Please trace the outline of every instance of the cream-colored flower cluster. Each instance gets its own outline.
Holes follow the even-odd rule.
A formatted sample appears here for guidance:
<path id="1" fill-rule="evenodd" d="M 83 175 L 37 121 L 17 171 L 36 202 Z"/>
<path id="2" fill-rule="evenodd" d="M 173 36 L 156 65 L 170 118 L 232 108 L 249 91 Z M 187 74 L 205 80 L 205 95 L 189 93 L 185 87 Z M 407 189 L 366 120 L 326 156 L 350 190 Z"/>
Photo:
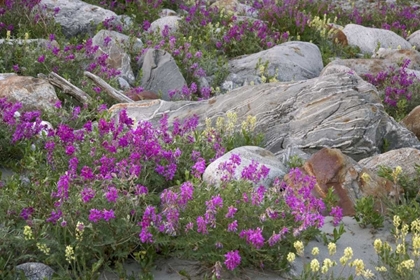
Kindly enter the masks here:
<path id="1" fill-rule="evenodd" d="M 393 268 L 402 278 L 407 272 L 411 272 L 416 266 L 416 261 L 418 261 L 420 254 L 420 219 L 416 219 L 409 225 L 403 222 L 400 217 L 396 215 L 393 218 L 394 232 L 395 232 L 394 236 L 396 241 L 395 252 L 390 244 L 379 239 L 376 239 L 373 244 L 374 249 L 380 258 L 386 258 L 388 266 L 390 262 L 389 257 L 393 258 L 391 261 L 397 265 L 394 267 L 387 267 L 384 265 L 374 268 L 379 272 L 386 272 Z M 397 178 L 401 171 L 397 166 L 392 177 Z M 411 245 L 406 239 L 411 227 Z"/>
<path id="2" fill-rule="evenodd" d="M 365 265 L 362 259 L 358 259 L 352 260 L 353 256 L 353 251 L 351 247 L 347 247 L 344 251 L 343 256 L 340 258 L 340 262 L 343 268 L 348 265 L 350 267 L 354 267 L 356 276 L 361 276 L 367 279 L 374 278 L 375 276 L 373 272 L 369 269 L 365 269 Z M 311 260 L 308 267 L 311 270 L 304 273 L 313 273 L 312 277 L 313 276 L 318 279 L 319 277 L 318 273 L 320 272 L 328 278 L 328 274 L 331 268 L 337 265 L 337 263 L 329 258 L 325 258 L 322 263 L 316 258 Z M 304 256 L 304 244 L 300 241 L 296 241 L 293 245 L 296 250 L 296 254 L 302 257 Z M 330 255 L 333 256 L 336 252 L 336 244 L 331 242 L 328 245 L 328 250 Z M 290 252 L 287 257 L 287 259 L 290 263 L 294 262 L 296 257 L 294 252 Z M 313 247 L 311 253 L 314 257 L 315 256 L 319 255 L 320 251 L 318 247 Z"/>

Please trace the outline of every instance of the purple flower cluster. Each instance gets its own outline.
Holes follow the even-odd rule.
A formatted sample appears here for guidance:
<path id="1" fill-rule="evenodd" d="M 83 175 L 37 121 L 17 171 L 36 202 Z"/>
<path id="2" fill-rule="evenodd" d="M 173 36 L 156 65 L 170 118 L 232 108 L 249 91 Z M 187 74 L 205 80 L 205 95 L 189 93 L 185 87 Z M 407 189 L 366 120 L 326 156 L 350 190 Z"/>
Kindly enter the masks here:
<path id="1" fill-rule="evenodd" d="M 225 264 L 227 269 L 230 270 L 234 270 L 241 262 L 241 258 L 238 250 L 234 250 L 236 251 L 230 251 L 225 254 L 225 260 L 224 264 Z"/>
<path id="2" fill-rule="evenodd" d="M 325 205 L 322 200 L 315 197 L 312 193 L 312 191 L 316 183 L 315 177 L 304 176 L 299 168 L 294 168 L 288 173 L 292 183 L 289 187 L 283 183 L 283 187 L 285 190 L 284 195 L 284 199 L 292 214 L 295 218 L 295 222 L 301 225 L 294 229 L 293 236 L 298 236 L 303 231 L 311 227 L 321 228 L 324 223 L 324 218 L 321 214 L 324 209 L 325 211 Z"/>

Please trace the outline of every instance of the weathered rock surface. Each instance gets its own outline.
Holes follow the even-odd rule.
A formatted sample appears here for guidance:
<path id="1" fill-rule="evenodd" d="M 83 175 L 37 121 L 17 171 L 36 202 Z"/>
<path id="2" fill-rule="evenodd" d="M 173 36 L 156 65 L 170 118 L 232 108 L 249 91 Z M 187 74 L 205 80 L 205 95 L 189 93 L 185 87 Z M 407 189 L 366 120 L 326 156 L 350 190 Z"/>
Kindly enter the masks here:
<path id="1" fill-rule="evenodd" d="M 278 81 L 297 81 L 318 77 L 323 67 L 322 57 L 319 48 L 315 45 L 311 43 L 297 41 L 284 43 L 264 51 L 235 59 L 229 61 L 229 76 L 225 79 L 234 83 L 233 88 L 252 83 L 259 84 L 261 79 L 259 74 L 255 68 L 260 59 L 262 64 L 267 61 L 269 62 L 266 72 L 271 76 L 275 76 Z"/>
<path id="2" fill-rule="evenodd" d="M 402 123 L 420 139 L 420 106 L 416 106 L 402 121 L 401 119 L 401 123 Z"/>
<path id="3" fill-rule="evenodd" d="M 250 115 L 257 117 L 256 132 L 265 134 L 264 147 L 277 155 L 282 150 L 288 147 L 293 146 L 307 152 L 314 152 L 324 147 L 336 148 L 357 160 L 380 153 L 385 140 L 389 143 L 389 149 L 396 149 L 404 147 L 420 148 L 420 143 L 415 135 L 386 114 L 375 87 L 359 78 L 358 76 L 345 73 L 337 73 L 307 80 L 291 83 L 272 83 L 255 86 L 246 86 L 208 100 L 195 102 L 190 101 L 168 102 L 162 100 L 142 101 L 132 104 L 128 103 L 116 104 L 110 110 L 116 116 L 121 109 L 126 109 L 129 116 L 137 120 L 148 120 L 156 124 L 164 113 L 168 114 L 170 124 L 177 118 L 182 119 L 195 115 L 200 116 L 200 127 L 204 126 L 204 121 L 206 117 L 213 120 L 229 111 L 236 112 L 239 125 Z"/>
<path id="4" fill-rule="evenodd" d="M 92 43 L 99 46 L 98 52 L 94 55 L 97 57 L 103 54 L 109 55 L 108 56 L 107 62 L 109 66 L 120 71 L 121 72 L 120 76 L 133 85 L 135 78 L 130 64 L 131 60 L 130 56 L 125 52 L 124 48 L 130 47 L 130 40 L 128 36 L 114 31 L 104 30 L 100 30 L 92 39 Z M 137 39 L 132 46 L 134 50 L 140 52 L 143 44 L 140 39 Z"/>
<path id="5" fill-rule="evenodd" d="M 358 46 L 363 53 L 373 53 L 378 46 L 385 48 L 390 48 L 397 49 L 399 45 L 403 49 L 409 49 L 412 47 L 410 43 L 400 36 L 393 32 L 389 30 L 374 28 L 365 27 L 360 25 L 354 24 L 349 24 L 342 30 L 347 38 L 349 45 L 354 46 Z"/>
<path id="6" fill-rule="evenodd" d="M 162 96 L 161 99 L 170 101 L 169 90 L 176 90 L 180 91 L 186 82 L 173 58 L 168 52 L 161 50 L 149 49 L 139 62 L 142 72 L 141 86 L 145 89 L 157 93 L 161 92 Z M 179 93 L 172 98 L 180 98 Z"/>
<path id="7" fill-rule="evenodd" d="M 0 97 L 7 97 L 10 102 L 21 102 L 24 111 L 33 110 L 38 110 L 42 109 L 44 110 L 53 109 L 54 104 L 59 100 L 56 94 L 54 87 L 47 81 L 42 79 L 26 76 L 21 76 L 6 74 L 0 74 Z"/>
<path id="8" fill-rule="evenodd" d="M 390 67 L 397 69 L 398 65 L 397 64 L 387 60 L 376 58 L 370 59 L 336 59 L 328 64 L 323 70 L 320 75 L 323 75 L 326 70 L 327 69 L 333 66 L 343 66 L 347 67 L 356 73 L 360 76 L 363 76 L 367 74 L 377 75 L 380 72 L 385 71 L 389 71 Z"/>
<path id="9" fill-rule="evenodd" d="M 42 263 L 38 263 L 30 262 L 28 263 L 24 263 L 17 266 L 16 265 L 16 269 L 21 270 L 23 271 L 28 280 L 45 280 L 52 279 L 53 273 L 54 275 L 54 270 L 48 266 Z"/>
<path id="10" fill-rule="evenodd" d="M 410 62 L 407 66 L 407 68 L 415 70 L 420 70 L 420 54 L 418 51 L 411 49 L 400 49 L 402 50 L 394 49 L 389 49 L 381 48 L 371 57 L 374 58 L 380 58 L 396 64 L 400 64 L 406 59 L 410 60 Z"/>
<path id="11" fill-rule="evenodd" d="M 92 37 L 96 31 L 96 27 L 106 19 L 113 19 L 112 23 L 116 25 L 122 25 L 117 15 L 113 12 L 97 6 L 89 4 L 79 0 L 41 0 L 38 5 L 45 6 L 52 16 L 54 13 L 54 8 L 59 7 L 60 11 L 53 17 L 55 21 L 61 25 L 63 34 L 69 38 L 83 34 L 83 35 L 88 34 Z"/>
<path id="12" fill-rule="evenodd" d="M 302 169 L 308 174 L 315 177 L 317 182 L 314 189 L 315 194 L 320 197 L 325 198 L 329 188 L 333 188 L 335 196 L 338 196 L 338 204 L 343 210 L 343 215 L 352 217 L 355 213 L 354 207 L 357 200 L 364 196 L 372 196 L 378 198 L 376 208 L 379 211 L 384 211 L 385 208 L 380 199 L 389 198 L 398 199 L 400 191 L 392 182 L 380 177 L 374 172 L 362 167 L 349 157 L 343 154 L 340 150 L 336 149 L 324 148 L 316 153 L 304 164 Z M 362 177 L 363 173 L 368 174 L 370 178 L 366 179 Z"/>
<path id="13" fill-rule="evenodd" d="M 420 50 L 420 30 L 417 30 L 408 37 L 407 40 L 411 45 L 415 46 L 417 50 Z"/>
<path id="14" fill-rule="evenodd" d="M 237 180 L 241 179 L 241 174 L 245 167 L 247 167 L 254 161 L 259 162 L 258 169 L 263 165 L 271 170 L 268 175 L 264 180 L 262 180 L 254 185 L 257 187 L 261 185 L 269 188 L 276 177 L 281 178 L 285 175 L 288 170 L 288 168 L 279 161 L 274 154 L 267 150 L 256 146 L 244 146 L 232 150 L 208 165 L 203 175 L 203 180 L 209 184 L 220 185 L 222 176 L 226 174 L 219 169 L 219 165 L 225 162 L 228 162 L 232 154 L 239 155 L 242 163 L 236 167 L 233 179 Z"/>
<path id="15" fill-rule="evenodd" d="M 177 16 L 166 16 L 153 21 L 151 24 L 149 31 L 156 32 L 160 31 L 159 32 L 162 36 L 162 31 L 164 31 L 165 27 L 169 28 L 168 33 L 168 35 L 173 33 L 177 31 L 178 25 L 178 21 L 182 19 L 181 18 Z"/>
<path id="16" fill-rule="evenodd" d="M 401 166 L 404 173 L 410 177 L 414 177 L 416 175 L 415 164 L 420 164 L 420 151 L 416 149 L 410 148 L 400 148 L 402 149 L 392 150 L 384 153 L 360 160 L 358 163 L 365 168 L 369 169 L 377 173 L 380 165 L 388 167 L 394 169 L 398 166 Z"/>

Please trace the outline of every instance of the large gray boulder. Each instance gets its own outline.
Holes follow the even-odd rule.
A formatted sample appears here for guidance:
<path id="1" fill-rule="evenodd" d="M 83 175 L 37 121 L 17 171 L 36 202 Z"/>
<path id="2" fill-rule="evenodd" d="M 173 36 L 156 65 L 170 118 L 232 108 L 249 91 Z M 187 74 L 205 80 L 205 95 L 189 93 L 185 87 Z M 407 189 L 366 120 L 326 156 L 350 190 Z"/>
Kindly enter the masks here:
<path id="1" fill-rule="evenodd" d="M 408 37 L 407 40 L 409 43 L 416 47 L 417 50 L 420 50 L 420 30 L 417 30 Z"/>
<path id="2" fill-rule="evenodd" d="M 168 92 L 171 90 L 181 91 L 186 82 L 175 61 L 171 55 L 168 52 L 150 48 L 139 61 L 139 65 L 142 71 L 141 86 L 146 90 L 162 94 L 161 99 L 166 100 L 172 100 Z M 179 93 L 172 97 L 175 98 L 181 98 Z"/>
<path id="3" fill-rule="evenodd" d="M 374 28 L 365 27 L 360 25 L 354 24 L 349 24 L 341 31 L 346 35 L 349 45 L 359 47 L 363 53 L 372 53 L 376 50 L 378 46 L 384 48 L 391 48 L 395 49 L 399 47 L 402 49 L 409 49 L 412 47 L 410 43 L 400 36 L 393 32 L 389 30 Z"/>
<path id="4" fill-rule="evenodd" d="M 46 15 L 53 15 L 56 7 L 60 9 L 58 13 L 53 17 L 55 21 L 61 25 L 63 34 L 68 38 L 74 37 L 75 36 L 88 34 L 93 37 L 97 26 L 105 20 L 108 19 L 112 19 L 112 24 L 117 25 L 122 25 L 122 24 L 117 15 L 113 12 L 94 5 L 88 4 L 80 0 L 41 0 L 39 4 L 41 7 L 45 7 L 51 12 Z"/>
<path id="5" fill-rule="evenodd" d="M 281 44 L 267 50 L 235 59 L 229 61 L 229 74 L 225 81 L 233 83 L 233 88 L 239 87 L 245 84 L 257 84 L 261 83 L 261 76 L 256 67 L 259 61 L 262 63 L 269 62 L 266 72 L 269 76 L 275 76 L 278 81 L 295 81 L 304 80 L 317 77 L 323 68 L 323 64 L 321 54 L 319 48 L 314 44 L 306 42 L 294 41 Z"/>
<path id="6" fill-rule="evenodd" d="M 181 18 L 177 16 L 173 15 L 174 16 L 166 16 L 158 19 L 152 22 L 149 31 L 154 32 L 159 32 L 160 35 L 162 35 L 162 31 L 164 31 L 166 25 L 168 29 L 168 35 L 172 34 L 177 31 L 178 27 L 178 21 L 182 19 Z"/>
<path id="7" fill-rule="evenodd" d="M 92 39 L 92 44 L 99 46 L 99 48 L 95 55 L 97 57 L 103 54 L 108 55 L 107 64 L 111 67 L 120 71 L 122 73 L 119 75 L 131 84 L 134 84 L 135 79 L 133 71 L 130 64 L 131 60 L 130 56 L 126 53 L 125 49 L 132 47 L 134 51 L 140 52 L 143 45 L 140 39 L 136 39 L 134 42 L 130 42 L 130 38 L 128 36 L 115 31 L 104 30 L 100 30 Z"/>
<path id="8" fill-rule="evenodd" d="M 290 146 L 294 146 L 308 152 L 314 152 L 324 147 L 336 148 L 357 160 L 380 153 L 385 143 L 389 144 L 388 149 L 396 149 L 404 147 L 420 148 L 420 143 L 415 135 L 386 114 L 375 87 L 364 81 L 360 77 L 346 73 L 336 73 L 313 79 L 295 82 L 283 83 L 273 83 L 243 87 L 205 101 L 192 102 L 188 101 L 168 102 L 162 100 L 144 101 L 136 103 L 117 104 L 109 109 L 116 116 L 121 109 L 126 109 L 129 116 L 137 120 L 149 120 L 156 125 L 163 114 L 168 114 L 170 124 L 177 118 L 182 120 L 195 114 L 200 116 L 200 127 L 204 127 L 205 117 L 210 118 L 214 122 L 219 117 L 224 116 L 227 111 L 237 112 L 238 125 L 250 115 L 257 117 L 256 132 L 265 134 L 264 147 L 277 155 L 282 150 Z"/>

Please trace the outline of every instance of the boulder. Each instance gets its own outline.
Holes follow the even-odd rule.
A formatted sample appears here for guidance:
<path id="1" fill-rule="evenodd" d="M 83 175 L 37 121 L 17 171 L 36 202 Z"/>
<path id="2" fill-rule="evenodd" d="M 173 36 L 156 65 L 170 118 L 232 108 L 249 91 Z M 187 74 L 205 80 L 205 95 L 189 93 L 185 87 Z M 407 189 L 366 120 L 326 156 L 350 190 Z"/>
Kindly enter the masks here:
<path id="1" fill-rule="evenodd" d="M 54 88 L 47 80 L 26 76 L 21 76 L 6 74 L 7 75 L 0 74 L 0 98 L 5 97 L 12 102 L 18 102 L 22 103 L 22 108 L 24 111 L 39 110 L 47 110 L 54 109 L 54 104 L 59 101 Z"/>
<path id="2" fill-rule="evenodd" d="M 379 166 L 385 166 L 394 169 L 398 166 L 402 167 L 403 172 L 411 178 L 415 177 L 417 173 L 415 168 L 415 164 L 420 164 L 420 151 L 416 149 L 410 148 L 400 148 L 402 149 L 392 150 L 385 153 L 360 160 L 358 163 L 365 168 L 369 169 L 377 173 L 379 170 Z"/>
<path id="3" fill-rule="evenodd" d="M 320 75 L 324 75 L 325 71 L 331 67 L 335 67 L 333 69 L 337 69 L 336 66 L 342 66 L 348 68 L 356 73 L 362 77 L 367 74 L 376 75 L 380 72 L 387 71 L 392 67 L 396 69 L 398 68 L 398 64 L 391 62 L 387 60 L 376 58 L 368 59 L 364 59 L 336 59 L 330 62 L 322 71 Z M 330 72 L 335 70 L 331 69 L 327 71 Z"/>
<path id="4" fill-rule="evenodd" d="M 24 263 L 17 266 L 16 267 L 17 270 L 22 270 L 28 280 L 45 280 L 52 279 L 53 273 L 54 275 L 54 270 L 50 267 L 42 263 L 28 262 L 29 263 Z"/>
<path id="5" fill-rule="evenodd" d="M 415 70 L 420 70 L 420 54 L 418 51 L 411 49 L 400 49 L 402 50 L 394 49 L 389 49 L 381 48 L 371 57 L 374 58 L 378 58 L 386 60 L 392 63 L 399 64 L 400 64 L 406 59 L 410 60 L 410 62 L 407 66 L 407 68 Z"/>
<path id="6" fill-rule="evenodd" d="M 105 20 L 111 20 L 113 25 L 122 25 L 122 24 L 115 13 L 95 5 L 88 4 L 80 0 L 41 0 L 39 4 L 42 7 L 46 7 L 47 11 L 49 11 L 48 16 L 53 16 L 54 20 L 61 25 L 63 34 L 68 38 L 70 38 L 79 35 L 87 35 L 93 36 L 97 26 Z M 61 10 L 54 16 L 54 10 L 57 7 Z"/>
<path id="7" fill-rule="evenodd" d="M 297 41 L 292 41 L 281 44 L 267 50 L 259 52 L 254 54 L 248 55 L 229 61 L 229 74 L 226 80 L 234 83 L 234 88 L 239 87 L 245 84 L 259 84 L 261 79 L 256 67 L 259 61 L 263 64 L 268 61 L 268 66 L 265 71 L 269 76 L 273 76 L 279 81 L 296 81 L 309 79 L 318 77 L 323 67 L 322 57 L 319 49 L 315 44 Z"/>
<path id="8" fill-rule="evenodd" d="M 373 53 L 378 47 L 389 48 L 397 49 L 399 47 L 402 49 L 411 49 L 412 45 L 403 38 L 395 33 L 389 30 L 375 28 L 365 27 L 360 25 L 354 24 L 347 24 L 343 30 L 342 30 L 346 36 L 348 41 L 348 45 L 359 47 L 362 53 Z"/>
<path id="9" fill-rule="evenodd" d="M 417 106 L 406 116 L 401 121 L 402 125 L 403 124 L 411 131 L 420 139 L 420 106 Z"/>
<path id="10" fill-rule="evenodd" d="M 221 171 L 219 167 L 223 162 L 228 162 L 232 154 L 239 155 L 241 162 L 236 168 L 232 179 L 238 180 L 241 179 L 242 171 L 254 161 L 258 162 L 258 170 L 263 165 L 270 170 L 267 177 L 259 182 L 255 183 L 255 187 L 262 185 L 267 188 L 270 187 L 275 178 L 283 178 L 287 171 L 287 167 L 280 162 L 273 153 L 265 149 L 255 146 L 243 146 L 232 150 L 208 165 L 203 175 L 203 181 L 209 184 L 218 185 L 222 182 L 222 178 L 225 172 Z"/>
<path id="11" fill-rule="evenodd" d="M 161 94 L 161 98 L 164 100 L 170 100 L 169 91 L 174 90 L 181 91 L 182 87 L 187 84 L 175 61 L 171 55 L 166 51 L 154 49 L 148 49 L 139 61 L 139 65 L 142 70 L 141 86 L 146 90 Z M 176 94 L 173 98 L 181 98 L 180 94 Z"/>
<path id="12" fill-rule="evenodd" d="M 420 30 L 417 30 L 408 37 L 407 40 L 411 45 L 415 46 L 417 50 L 420 50 Z"/>
<path id="13" fill-rule="evenodd" d="M 317 182 L 314 188 L 314 192 L 318 197 L 325 198 L 330 188 L 333 188 L 334 193 L 338 199 L 338 206 L 342 208 L 344 216 L 352 216 L 356 213 L 354 207 L 357 200 L 365 196 L 372 196 L 376 198 L 376 209 L 384 213 L 385 209 L 382 200 L 391 198 L 397 200 L 400 193 L 400 189 L 390 181 L 380 177 L 370 170 L 362 167 L 351 158 L 343 154 L 340 150 L 336 149 L 323 148 L 312 156 L 308 161 L 306 161 L 302 168 L 308 175 L 315 177 Z"/>
<path id="14" fill-rule="evenodd" d="M 214 122 L 229 111 L 236 113 L 238 124 L 236 129 L 240 129 L 240 125 L 249 115 L 257 117 L 255 133 L 265 134 L 264 147 L 276 155 L 286 148 L 292 146 L 301 149 L 305 152 L 312 153 L 317 151 L 324 147 L 336 148 L 357 160 L 380 153 L 385 142 L 389 143 L 388 149 L 396 149 L 404 147 L 420 148 L 420 142 L 414 134 L 398 123 L 385 112 L 377 91 L 373 85 L 364 81 L 357 76 L 346 73 L 335 73 L 308 80 L 285 83 L 273 83 L 251 86 L 247 86 L 234 90 L 227 94 L 216 96 L 209 100 L 168 102 L 163 100 L 141 101 L 134 103 L 123 103 L 114 105 L 109 109 L 116 118 L 120 110 L 125 109 L 129 117 L 133 118 L 138 121 L 147 120 L 154 124 L 158 123 L 163 114 L 168 114 L 169 125 L 176 119 L 182 120 L 193 115 L 199 116 L 199 129 L 205 127 L 205 119 L 209 118 Z"/>
<path id="15" fill-rule="evenodd" d="M 119 75 L 131 84 L 134 84 L 135 78 L 130 64 L 131 60 L 130 56 L 124 50 L 132 47 L 134 51 L 140 52 L 143 45 L 140 39 L 137 39 L 131 46 L 130 38 L 126 35 L 114 31 L 104 30 L 100 30 L 92 39 L 92 43 L 99 46 L 99 48 L 95 55 L 97 57 L 103 54 L 108 55 L 107 64 L 111 67 L 120 71 L 122 73 Z"/>
<path id="16" fill-rule="evenodd" d="M 162 31 L 164 31 L 166 25 L 169 28 L 168 33 L 168 35 L 172 34 L 177 31 L 178 27 L 178 21 L 182 19 L 181 18 L 177 16 L 166 16 L 158 19 L 152 22 L 149 30 L 148 31 L 154 32 L 158 32 L 159 30 L 159 34 L 162 35 Z"/>

